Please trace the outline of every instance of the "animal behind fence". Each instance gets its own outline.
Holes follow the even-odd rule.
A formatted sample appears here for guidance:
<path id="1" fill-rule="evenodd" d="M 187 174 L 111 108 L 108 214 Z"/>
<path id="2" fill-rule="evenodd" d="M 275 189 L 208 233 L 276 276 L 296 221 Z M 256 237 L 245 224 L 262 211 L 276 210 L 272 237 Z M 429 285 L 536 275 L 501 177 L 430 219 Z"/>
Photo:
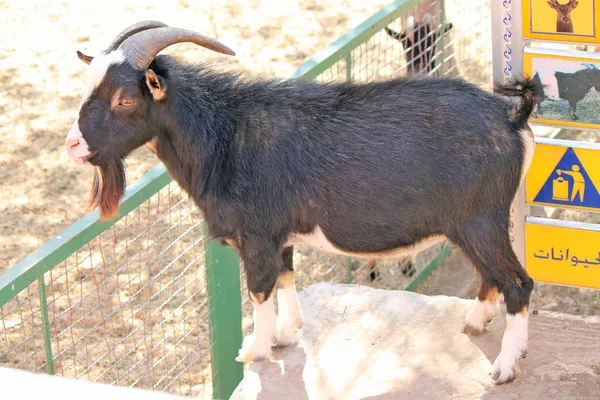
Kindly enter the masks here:
<path id="1" fill-rule="evenodd" d="M 387 27 L 385 29 L 386 33 L 391 37 L 401 42 L 406 52 L 406 57 L 408 66 L 407 71 L 408 75 L 423 73 L 430 73 L 435 69 L 437 56 L 436 55 L 438 39 L 440 38 L 440 29 L 433 29 L 431 18 L 426 18 L 425 21 L 418 22 L 416 27 L 413 26 L 409 31 L 398 33 Z M 443 35 L 449 32 L 452 28 L 452 23 L 446 23 L 441 30 Z"/>

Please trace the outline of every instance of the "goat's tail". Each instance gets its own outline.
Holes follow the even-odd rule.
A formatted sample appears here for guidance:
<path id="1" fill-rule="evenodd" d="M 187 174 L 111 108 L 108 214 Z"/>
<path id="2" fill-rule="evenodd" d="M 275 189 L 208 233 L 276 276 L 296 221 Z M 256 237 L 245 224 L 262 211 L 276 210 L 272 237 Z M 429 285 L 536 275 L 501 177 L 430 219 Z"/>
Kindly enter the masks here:
<path id="1" fill-rule="evenodd" d="M 494 91 L 499 94 L 510 97 L 521 97 L 522 99 L 521 103 L 514 113 L 514 118 L 512 121 L 513 127 L 518 130 L 522 129 L 526 126 L 535 106 L 540 98 L 540 96 L 544 96 L 544 86 L 538 80 L 527 78 L 517 78 L 505 84 L 495 82 L 494 87 Z"/>

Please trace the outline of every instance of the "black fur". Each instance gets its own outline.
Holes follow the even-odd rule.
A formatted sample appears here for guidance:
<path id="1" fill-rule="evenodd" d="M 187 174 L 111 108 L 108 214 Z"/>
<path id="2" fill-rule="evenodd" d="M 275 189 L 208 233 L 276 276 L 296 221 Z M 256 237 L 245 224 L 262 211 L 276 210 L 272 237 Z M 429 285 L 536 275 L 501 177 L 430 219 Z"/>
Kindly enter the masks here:
<path id="1" fill-rule="evenodd" d="M 511 108 L 504 100 L 459 79 L 401 78 L 378 82 L 321 84 L 296 80 L 253 80 L 229 73 L 218 73 L 203 65 L 189 66 L 167 56 L 158 56 L 150 66 L 167 87 L 166 99 L 155 102 L 145 83 L 144 72 L 134 70 L 126 64 L 110 68 L 103 83 L 84 106 L 79 116 L 80 129 L 95 156 L 90 161 L 97 166 L 126 157 L 132 150 L 154 139 L 157 153 L 175 179 L 202 210 L 212 235 L 235 243 L 244 262 L 250 292 L 270 296 L 278 274 L 291 268 L 290 247 L 283 253 L 288 234 L 310 232 L 318 225 L 334 245 L 353 253 L 378 253 L 413 244 L 431 235 L 444 234 L 471 256 L 485 283 L 502 291 L 511 305 L 510 312 L 526 305 L 532 282 L 511 249 L 508 233 L 510 206 L 520 183 L 524 147 L 518 131 L 525 128 L 538 88 L 532 80 L 523 80 L 498 88 L 505 94 L 525 97 L 514 121 L 510 117 Z M 138 99 L 133 110 L 110 111 L 110 100 L 117 88 Z"/>
<path id="2" fill-rule="evenodd" d="M 557 81 L 559 97 L 568 101 L 572 111 L 572 119 L 578 119 L 576 112 L 577 107 L 577 103 L 585 97 L 592 87 L 596 88 L 600 86 L 600 70 L 583 69 L 573 73 L 557 72 L 554 74 Z"/>

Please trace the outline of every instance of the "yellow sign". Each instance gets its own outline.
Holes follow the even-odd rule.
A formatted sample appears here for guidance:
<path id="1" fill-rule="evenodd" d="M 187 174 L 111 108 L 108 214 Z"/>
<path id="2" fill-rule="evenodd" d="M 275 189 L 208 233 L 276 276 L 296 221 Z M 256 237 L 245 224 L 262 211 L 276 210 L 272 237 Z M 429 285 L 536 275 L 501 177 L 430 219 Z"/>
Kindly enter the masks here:
<path id="1" fill-rule="evenodd" d="M 532 123 L 554 126 L 590 129 L 600 129 L 600 114 L 598 110 L 600 102 L 600 53 L 594 53 L 575 51 L 554 50 L 527 47 L 523 56 L 523 73 L 527 76 L 537 79 L 544 85 L 544 97 L 539 99 L 539 104 L 532 117 Z"/>
<path id="2" fill-rule="evenodd" d="M 600 43 L 596 26 L 596 22 L 600 19 L 598 15 L 598 8 L 595 0 L 523 0 L 522 4 L 523 30 L 523 36 L 530 39 L 550 41 L 586 43 Z"/>
<path id="3" fill-rule="evenodd" d="M 530 218 L 525 227 L 526 249 L 526 269 L 535 281 L 592 288 L 600 288 L 600 226 L 596 225 Z"/>
<path id="4" fill-rule="evenodd" d="M 598 190 L 600 186 L 600 146 L 572 141 L 544 139 L 538 139 L 531 165 L 526 176 L 526 202 L 533 204 L 596 211 L 600 211 L 600 194 Z"/>

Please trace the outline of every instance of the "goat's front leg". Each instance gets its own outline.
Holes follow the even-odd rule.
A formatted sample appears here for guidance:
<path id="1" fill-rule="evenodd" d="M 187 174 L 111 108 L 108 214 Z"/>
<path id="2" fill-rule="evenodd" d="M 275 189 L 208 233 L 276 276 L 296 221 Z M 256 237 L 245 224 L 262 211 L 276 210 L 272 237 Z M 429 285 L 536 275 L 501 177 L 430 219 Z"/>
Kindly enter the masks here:
<path id="1" fill-rule="evenodd" d="M 260 245 L 249 242 L 242 246 L 241 253 L 247 278 L 247 284 L 254 310 L 254 332 L 245 338 L 236 361 L 241 362 L 248 362 L 269 359 L 272 353 L 272 347 L 277 344 L 277 325 L 273 294 L 277 275 L 276 271 L 281 271 L 281 256 L 278 251 L 270 246 Z"/>
<path id="2" fill-rule="evenodd" d="M 277 320 L 278 346 L 286 346 L 294 344 L 298 342 L 300 330 L 303 324 L 303 316 L 298 297 L 295 285 L 293 266 L 293 247 L 288 247 L 283 250 L 282 256 L 283 262 L 283 268 L 277 279 L 278 284 L 277 295 L 279 314 Z"/>

